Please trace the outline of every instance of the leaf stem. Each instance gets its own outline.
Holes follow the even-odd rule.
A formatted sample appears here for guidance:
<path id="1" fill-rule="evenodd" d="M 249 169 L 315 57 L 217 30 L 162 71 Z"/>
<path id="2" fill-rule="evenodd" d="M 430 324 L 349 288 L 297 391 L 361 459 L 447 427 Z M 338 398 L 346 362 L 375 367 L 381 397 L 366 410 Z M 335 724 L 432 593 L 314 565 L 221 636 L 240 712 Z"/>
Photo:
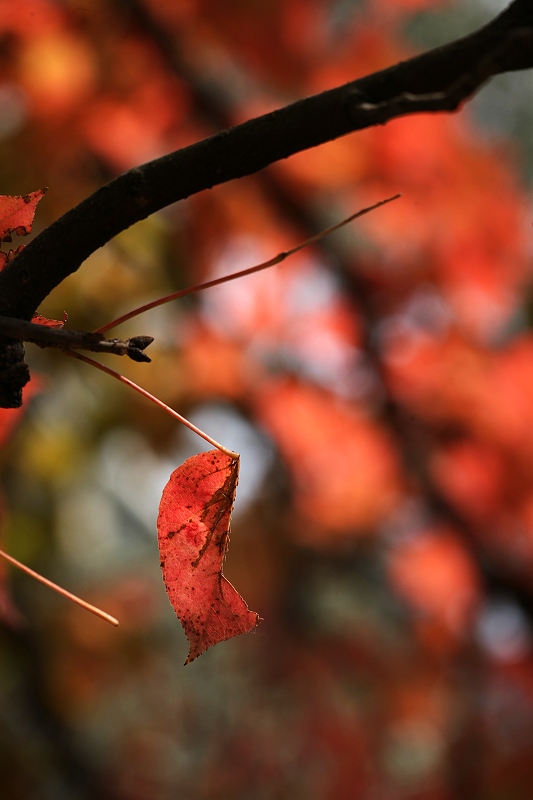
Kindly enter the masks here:
<path id="1" fill-rule="evenodd" d="M 33 578 L 52 589 L 61 595 L 106 621 L 115 626 L 119 625 L 118 620 L 100 609 L 92 605 L 49 580 L 9 555 L 4 551 L 0 549 L 0 556 Z"/>
<path id="2" fill-rule="evenodd" d="M 231 458 L 237 460 L 240 458 L 239 454 L 225 447 L 170 407 L 141 387 L 121 374 L 98 362 L 88 357 L 73 351 L 63 351 L 68 355 L 78 359 L 97 368 L 130 387 L 151 401 L 169 414 L 175 419 L 187 427 L 206 441 Z"/>
<path id="3" fill-rule="evenodd" d="M 380 201 L 355 213 L 343 220 L 314 235 L 287 251 L 280 253 L 271 259 L 262 263 L 231 274 L 172 293 L 135 309 L 94 330 L 93 333 L 104 333 L 122 323 L 151 309 L 180 298 L 254 273 L 278 264 L 302 249 L 318 241 L 356 219 L 374 210 L 399 198 L 402 194 L 398 194 Z"/>

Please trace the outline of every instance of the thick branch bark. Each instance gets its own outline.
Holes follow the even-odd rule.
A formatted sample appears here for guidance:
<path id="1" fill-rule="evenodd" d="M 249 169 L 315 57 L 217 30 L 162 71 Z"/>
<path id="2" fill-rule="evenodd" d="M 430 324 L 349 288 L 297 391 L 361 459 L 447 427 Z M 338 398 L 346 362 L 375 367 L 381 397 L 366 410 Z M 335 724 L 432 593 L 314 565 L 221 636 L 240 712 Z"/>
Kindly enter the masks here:
<path id="1" fill-rule="evenodd" d="M 131 170 L 100 189 L 40 234 L 0 273 L 0 314 L 28 319 L 50 291 L 79 267 L 88 256 L 123 230 L 169 204 L 216 185 L 257 172 L 273 162 L 355 131 L 383 123 L 392 118 L 422 111 L 452 111 L 469 97 L 491 76 L 502 72 L 531 68 L 533 64 L 533 5 L 530 0 L 515 0 L 507 10 L 487 26 L 464 38 L 353 82 L 300 101 L 217 134 L 193 145 Z"/>

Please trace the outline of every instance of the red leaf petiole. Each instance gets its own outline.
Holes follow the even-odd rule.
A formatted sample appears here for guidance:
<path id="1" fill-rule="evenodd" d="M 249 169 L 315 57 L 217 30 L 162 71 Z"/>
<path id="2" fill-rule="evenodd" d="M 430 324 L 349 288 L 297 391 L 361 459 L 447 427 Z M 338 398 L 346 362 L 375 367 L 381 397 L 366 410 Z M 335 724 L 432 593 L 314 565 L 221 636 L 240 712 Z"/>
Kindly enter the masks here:
<path id="1" fill-rule="evenodd" d="M 53 590 L 104 620 L 115 626 L 119 625 L 118 620 L 105 612 L 64 589 L 20 562 L 0 549 L 0 556 L 27 574 Z"/>
<path id="2" fill-rule="evenodd" d="M 172 301 L 189 295 L 254 273 L 278 264 L 302 249 L 318 241 L 358 218 L 369 213 L 374 210 L 401 197 L 401 193 L 380 201 L 353 214 L 345 219 L 314 235 L 287 251 L 282 252 L 271 259 L 258 265 L 203 283 L 172 293 L 135 309 L 94 330 L 93 333 L 104 333 L 124 322 L 149 310 Z"/>
<path id="3" fill-rule="evenodd" d="M 239 460 L 240 456 L 236 453 L 225 447 L 166 404 L 135 383 L 119 373 L 100 363 L 88 357 L 73 351 L 63 351 L 68 355 L 78 359 L 97 368 L 130 387 L 151 401 L 169 414 L 175 419 L 183 424 L 210 444 L 232 459 Z"/>

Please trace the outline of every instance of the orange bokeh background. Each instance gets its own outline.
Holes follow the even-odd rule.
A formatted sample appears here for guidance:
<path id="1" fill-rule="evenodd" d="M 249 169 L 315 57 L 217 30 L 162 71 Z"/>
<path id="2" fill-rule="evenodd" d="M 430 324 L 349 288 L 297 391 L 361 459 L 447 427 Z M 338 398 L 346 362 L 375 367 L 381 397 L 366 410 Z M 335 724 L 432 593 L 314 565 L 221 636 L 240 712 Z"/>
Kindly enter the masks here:
<path id="1" fill-rule="evenodd" d="M 272 269 L 148 313 L 118 328 L 116 335 L 153 334 L 152 365 L 108 362 L 243 456 L 226 575 L 265 621 L 255 634 L 218 645 L 183 671 L 187 644 L 166 598 L 159 573 L 155 527 L 158 497 L 173 468 L 203 445 L 127 388 L 59 353 L 27 347 L 33 377 L 22 411 L 0 411 L 3 548 L 120 619 L 118 632 L 3 567 L 0 573 L 0 794 L 11 800 L 48 797 L 127 800 L 284 798 L 314 800 L 449 800 L 466 797 L 529 799 L 532 785 L 533 663 L 531 644 L 533 613 L 533 337 L 531 331 L 531 196 L 520 142 L 486 131 L 468 107 L 456 115 L 417 115 L 357 133 L 274 165 L 261 174 L 201 193 L 134 226 L 97 252 L 44 302 L 41 313 L 89 330 L 165 293 L 259 263 L 368 204 L 401 191 L 403 197 Z M 1 0 L 0 7 L 0 193 L 19 194 L 49 186 L 35 218 L 36 233 L 117 174 L 262 112 L 385 67 L 416 53 L 440 25 L 473 27 L 472 3 L 395 2 L 154 0 L 96 0 L 87 4 L 49 0 Z"/>

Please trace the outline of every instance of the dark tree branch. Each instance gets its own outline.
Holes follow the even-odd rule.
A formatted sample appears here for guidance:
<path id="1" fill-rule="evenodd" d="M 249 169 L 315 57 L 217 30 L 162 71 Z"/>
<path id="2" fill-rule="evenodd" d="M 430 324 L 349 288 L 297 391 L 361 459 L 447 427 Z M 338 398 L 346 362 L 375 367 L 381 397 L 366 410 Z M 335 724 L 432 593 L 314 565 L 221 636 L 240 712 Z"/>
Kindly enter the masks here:
<path id="1" fill-rule="evenodd" d="M 66 277 L 77 269 L 88 256 L 120 232 L 165 206 L 216 185 L 254 173 L 279 160 L 358 130 L 381 124 L 395 117 L 423 111 L 452 111 L 472 95 L 488 78 L 499 73 L 533 67 L 533 3 L 529 0 L 515 0 L 506 11 L 486 26 L 468 36 L 361 79 L 300 101 L 217 134 L 204 140 L 124 173 L 68 212 L 33 240 L 0 274 L 0 314 L 28 319 L 46 296 Z M 7 362 L 0 346 L 0 384 L 15 385 L 22 376 L 20 346 L 19 361 L 14 360 L 13 348 Z M 5 398 L 0 391 L 0 404 L 20 405 L 20 386 L 17 392 L 10 389 Z M 2 373 L 4 363 L 9 371 Z"/>
<path id="2" fill-rule="evenodd" d="M 232 128 L 127 172 L 100 189 L 62 217 L 31 242 L 0 275 L 0 311 L 7 315 L 28 317 L 56 285 L 79 267 L 89 255 L 124 229 L 166 206 L 207 188 L 254 173 L 276 161 L 357 130 L 364 129 L 401 115 L 423 111 L 449 111 L 455 109 L 492 75 L 533 66 L 533 4 L 515 0 L 508 10 L 491 23 L 471 35 L 364 78 L 300 101 Z"/>

